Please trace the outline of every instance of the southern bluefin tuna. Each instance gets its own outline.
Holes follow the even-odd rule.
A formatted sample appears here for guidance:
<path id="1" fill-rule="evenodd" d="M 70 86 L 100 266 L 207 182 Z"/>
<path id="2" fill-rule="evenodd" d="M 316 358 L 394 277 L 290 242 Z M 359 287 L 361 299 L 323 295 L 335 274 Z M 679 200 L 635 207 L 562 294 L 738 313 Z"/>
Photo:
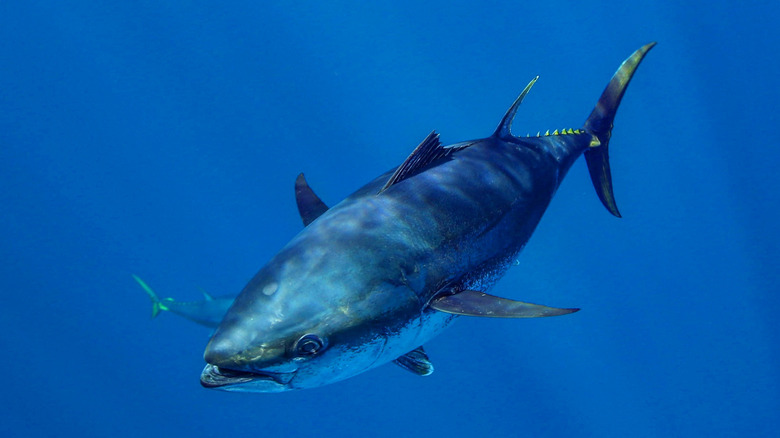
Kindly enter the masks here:
<path id="1" fill-rule="evenodd" d="M 347 378 L 392 361 L 417 374 L 429 375 L 434 369 L 422 345 L 445 329 L 459 315 L 517 318 L 563 315 L 577 311 L 538 305 L 487 295 L 486 291 L 509 267 L 527 242 L 572 163 L 583 154 L 599 199 L 611 214 L 620 217 L 613 194 L 608 151 L 614 116 L 627 86 L 641 60 L 652 47 L 654 43 L 641 47 L 620 66 L 582 127 L 520 138 L 510 131 L 518 108 L 537 78 L 527 85 L 490 137 L 443 146 L 435 132 L 428 135 L 400 166 L 376 178 L 330 209 L 315 195 L 301 174 L 296 182 L 296 197 L 305 228 L 260 269 L 235 300 L 209 342 L 204 355 L 207 365 L 201 375 L 202 386 L 234 391 L 273 392 L 321 386 Z"/>

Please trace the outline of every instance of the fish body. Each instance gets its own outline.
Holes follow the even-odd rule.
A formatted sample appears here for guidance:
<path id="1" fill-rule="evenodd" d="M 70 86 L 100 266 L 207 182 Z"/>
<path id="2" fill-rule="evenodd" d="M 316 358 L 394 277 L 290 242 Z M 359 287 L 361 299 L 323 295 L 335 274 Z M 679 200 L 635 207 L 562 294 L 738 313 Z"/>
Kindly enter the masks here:
<path id="1" fill-rule="evenodd" d="M 204 326 L 212 328 L 216 328 L 219 324 L 227 311 L 233 303 L 235 296 L 223 297 L 213 297 L 204 291 L 204 299 L 197 301 L 178 301 L 171 298 L 159 298 L 157 294 L 141 279 L 134 274 L 133 277 L 136 281 L 148 295 L 152 303 L 152 318 L 157 317 L 161 311 L 167 311 Z"/>
<path id="2" fill-rule="evenodd" d="M 621 65 L 583 127 L 530 137 L 516 137 L 510 128 L 520 102 L 537 79 L 532 80 L 501 121 L 494 134 L 486 138 L 443 146 L 432 132 L 399 167 L 373 180 L 330 209 L 315 195 L 301 175 L 295 185 L 298 204 L 305 228 L 268 262 L 243 289 L 212 336 L 204 355 L 207 365 L 200 378 L 204 387 L 235 391 L 274 392 L 315 387 L 345 379 L 391 361 L 419 375 L 431 374 L 433 367 L 421 346 L 461 315 L 516 318 L 563 315 L 579 310 L 553 308 L 491 296 L 485 292 L 501 277 L 530 238 L 566 173 L 577 158 L 585 153 L 594 186 L 603 204 L 612 214 L 619 216 L 612 192 L 608 148 L 615 112 L 632 74 L 653 43 L 639 49 Z"/>

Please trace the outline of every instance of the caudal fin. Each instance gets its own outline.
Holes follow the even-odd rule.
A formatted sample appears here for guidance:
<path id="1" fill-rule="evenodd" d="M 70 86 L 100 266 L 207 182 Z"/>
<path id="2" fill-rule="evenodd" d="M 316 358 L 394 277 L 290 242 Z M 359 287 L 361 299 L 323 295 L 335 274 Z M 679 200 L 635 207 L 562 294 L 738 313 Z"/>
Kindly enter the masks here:
<path id="1" fill-rule="evenodd" d="M 652 42 L 645 45 L 636 51 L 627 59 L 621 65 L 603 92 L 599 100 L 584 125 L 584 129 L 594 136 L 590 146 L 584 154 L 592 181 L 600 200 L 610 213 L 617 217 L 621 217 L 615 202 L 612 185 L 608 151 L 609 142 L 615 114 L 627 87 L 638 66 L 647 53 L 656 43 Z"/>
<path id="2" fill-rule="evenodd" d="M 154 318 L 158 315 L 161 310 L 168 310 L 168 309 L 163 302 L 149 286 L 142 280 L 138 276 L 131 274 L 132 276 L 144 290 L 150 298 L 152 302 L 152 318 Z"/>

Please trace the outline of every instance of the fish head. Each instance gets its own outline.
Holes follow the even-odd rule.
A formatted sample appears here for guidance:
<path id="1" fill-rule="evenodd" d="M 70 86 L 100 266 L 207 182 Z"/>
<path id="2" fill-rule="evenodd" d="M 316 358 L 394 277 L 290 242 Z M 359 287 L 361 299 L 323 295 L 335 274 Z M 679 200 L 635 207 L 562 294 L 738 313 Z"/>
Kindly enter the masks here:
<path id="1" fill-rule="evenodd" d="M 204 353 L 207 364 L 201 375 L 201 382 L 204 387 L 237 392 L 277 392 L 320 386 L 353 376 L 394 358 L 382 361 L 388 341 L 406 324 L 412 324 L 413 315 L 419 315 L 419 302 L 411 291 L 397 291 L 398 286 L 385 283 L 367 283 L 357 279 L 365 276 L 354 275 L 355 269 L 338 269 L 335 262 L 319 269 L 309 266 L 305 269 L 290 262 L 280 265 L 272 260 L 247 286 L 238 297 L 213 335 Z M 398 318 L 399 314 L 412 316 Z"/>

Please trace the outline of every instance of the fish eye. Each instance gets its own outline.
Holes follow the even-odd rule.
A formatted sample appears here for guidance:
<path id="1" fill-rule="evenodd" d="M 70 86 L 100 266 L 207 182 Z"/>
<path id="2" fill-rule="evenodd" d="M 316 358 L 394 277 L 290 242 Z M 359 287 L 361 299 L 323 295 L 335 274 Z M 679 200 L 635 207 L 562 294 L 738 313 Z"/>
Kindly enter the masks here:
<path id="1" fill-rule="evenodd" d="M 326 345 L 323 339 L 315 334 L 305 334 L 295 343 L 294 351 L 297 356 L 312 356 L 318 353 L 324 349 Z"/>

